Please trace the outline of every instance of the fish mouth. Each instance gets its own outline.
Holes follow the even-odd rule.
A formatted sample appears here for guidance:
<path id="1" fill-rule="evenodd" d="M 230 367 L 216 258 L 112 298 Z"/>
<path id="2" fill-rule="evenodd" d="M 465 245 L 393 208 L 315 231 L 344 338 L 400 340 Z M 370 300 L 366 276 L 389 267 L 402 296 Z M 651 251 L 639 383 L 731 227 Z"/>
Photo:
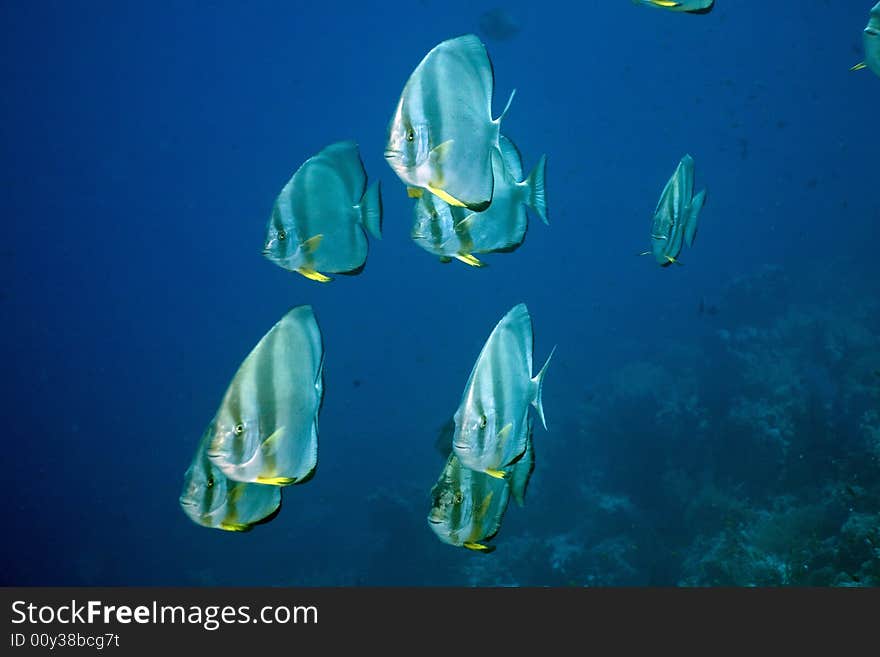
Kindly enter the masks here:
<path id="1" fill-rule="evenodd" d="M 442 519 L 436 519 L 429 517 L 428 519 L 431 524 L 442 524 Z"/>
<path id="2" fill-rule="evenodd" d="M 453 447 L 458 450 L 467 451 L 470 449 L 470 446 L 466 444 L 460 444 L 462 443 L 453 442 Z"/>
<path id="3" fill-rule="evenodd" d="M 195 507 L 196 503 L 194 501 L 186 500 L 181 498 L 179 501 L 182 506 L 187 507 Z"/>
<path id="4" fill-rule="evenodd" d="M 402 153 L 402 151 L 395 150 L 391 149 L 386 149 L 384 152 L 384 157 L 387 159 L 391 159 L 399 157 Z"/>

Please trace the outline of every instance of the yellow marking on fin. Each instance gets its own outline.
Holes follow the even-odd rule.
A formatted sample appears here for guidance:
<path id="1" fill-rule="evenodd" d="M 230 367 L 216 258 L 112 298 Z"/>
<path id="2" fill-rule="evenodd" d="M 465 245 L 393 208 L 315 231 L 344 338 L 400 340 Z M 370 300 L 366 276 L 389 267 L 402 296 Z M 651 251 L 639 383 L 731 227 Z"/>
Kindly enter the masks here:
<path id="1" fill-rule="evenodd" d="M 503 427 L 498 433 L 498 438 L 503 441 L 508 437 L 512 430 L 513 424 L 509 423 Z"/>
<path id="2" fill-rule="evenodd" d="M 221 522 L 217 528 L 228 531 L 241 532 L 245 531 L 249 529 L 249 525 L 244 523 L 225 522 Z"/>
<path id="3" fill-rule="evenodd" d="M 487 553 L 493 551 L 495 546 L 488 546 L 480 543 L 474 542 L 465 542 L 461 545 L 468 549 L 475 551 Z"/>
<path id="4" fill-rule="evenodd" d="M 468 265 L 474 267 L 484 267 L 485 263 L 482 262 L 471 254 L 465 254 L 459 253 L 454 256 L 455 258 Z"/>
<path id="5" fill-rule="evenodd" d="M 300 245 L 300 250 L 304 253 L 309 254 L 313 253 L 317 250 L 321 243 L 323 238 L 323 234 L 318 234 L 304 241 Z"/>
<path id="6" fill-rule="evenodd" d="M 459 207 L 467 207 L 466 204 L 455 198 L 443 190 L 428 184 L 427 189 L 447 203 L 452 206 Z"/>
<path id="7" fill-rule="evenodd" d="M 653 4 L 660 7 L 667 7 L 667 8 L 679 6 L 680 4 L 679 2 L 675 2 L 671 0 L 648 0 Z"/>
<path id="8" fill-rule="evenodd" d="M 284 486 L 289 485 L 295 482 L 297 478 L 285 477 L 269 477 L 257 476 L 255 480 L 256 483 L 278 486 Z"/>
<path id="9" fill-rule="evenodd" d="M 677 260 L 671 256 L 665 255 L 664 257 L 671 263 L 677 263 Z"/>
<path id="10" fill-rule="evenodd" d="M 411 187 L 407 186 L 407 194 L 409 198 L 422 198 L 424 190 L 420 188 L 415 187 Z"/>
<path id="11" fill-rule="evenodd" d="M 483 471 L 490 476 L 499 479 L 505 479 L 507 475 L 505 471 L 493 469 L 487 469 Z"/>
<path id="12" fill-rule="evenodd" d="M 329 282 L 333 279 L 318 272 L 313 269 L 306 267 L 300 267 L 295 270 L 296 272 L 309 279 L 315 281 L 323 283 Z"/>
<path id="13" fill-rule="evenodd" d="M 865 62 L 861 62 L 849 68 L 852 71 L 856 71 L 861 70 L 867 68 L 867 64 Z"/>

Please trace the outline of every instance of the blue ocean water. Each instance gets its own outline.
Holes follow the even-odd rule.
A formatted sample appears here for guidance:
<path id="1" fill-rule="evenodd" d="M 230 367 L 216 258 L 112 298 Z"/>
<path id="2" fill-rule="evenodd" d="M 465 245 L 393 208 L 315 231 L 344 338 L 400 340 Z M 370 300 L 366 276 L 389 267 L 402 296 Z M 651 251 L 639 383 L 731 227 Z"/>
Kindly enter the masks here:
<path id="1" fill-rule="evenodd" d="M 0 192 L 6 234 L 0 250 L 6 519 L 0 550 L 0 583 L 23 585 L 880 585 L 880 304 L 877 297 L 877 116 L 880 82 L 870 71 L 853 72 L 870 7 L 867 2 L 749 3 L 720 0 L 708 16 L 681 15 L 628 3 L 486 3 L 415 0 L 409 3 L 7 2 L 0 6 L 0 136 L 3 146 Z M 525 243 L 514 253 L 486 255 L 486 269 L 440 263 L 409 239 L 413 203 L 383 157 L 386 128 L 406 78 L 427 51 L 442 40 L 470 32 L 480 34 L 494 63 L 496 115 L 514 87 L 517 97 L 501 128 L 519 145 L 527 170 L 546 152 L 550 227 L 532 218 Z M 268 328 L 299 303 L 314 306 L 327 350 L 318 468 L 312 481 L 286 490 L 280 515 L 248 533 L 219 532 L 192 524 L 177 505 L 184 471 L 238 364 Z M 476 356 L 496 321 L 519 301 L 532 312 L 538 364 L 558 345 L 543 391 L 549 430 L 535 429 L 536 466 L 523 509 L 510 504 L 490 555 L 441 544 L 426 525 L 430 491 L 444 462 L 433 443 L 455 408 Z M 383 181 L 384 238 L 373 242 L 364 272 L 322 286 L 274 266 L 260 255 L 265 223 L 278 190 L 307 157 L 340 138 L 357 140 L 370 179 Z M 696 159 L 696 188 L 709 188 L 697 239 L 676 266 L 661 268 L 646 256 L 651 215 L 661 189 L 685 152 Z M 497 30 L 480 17 L 496 7 L 517 29 Z"/>

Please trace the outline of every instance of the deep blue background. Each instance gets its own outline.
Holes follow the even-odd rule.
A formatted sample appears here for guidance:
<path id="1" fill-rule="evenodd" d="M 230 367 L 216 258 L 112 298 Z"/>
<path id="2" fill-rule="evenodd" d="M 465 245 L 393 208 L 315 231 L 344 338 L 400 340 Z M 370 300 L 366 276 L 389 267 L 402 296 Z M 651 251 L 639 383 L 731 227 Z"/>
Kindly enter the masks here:
<path id="1" fill-rule="evenodd" d="M 386 126 L 407 76 L 439 40 L 478 30 L 479 17 L 492 4 L 416 0 L 407 3 L 175 2 L 4 2 L 0 8 L 0 200 L 5 226 L 0 261 L 2 331 L 4 540 L 0 541 L 0 582 L 15 584 L 391 584 L 458 583 L 435 569 L 474 557 L 436 541 L 427 527 L 428 493 L 443 462 L 433 447 L 437 431 L 455 407 L 475 357 L 494 323 L 515 303 L 526 301 L 534 319 L 537 366 L 559 345 L 543 394 L 550 432 L 536 431 L 536 441 L 553 441 L 579 395 L 621 363 L 693 328 L 696 305 L 735 278 L 771 262 L 795 273 L 831 263 L 842 285 L 876 276 L 878 112 L 880 79 L 847 70 L 860 59 L 866 2 L 765 3 L 724 1 L 708 16 L 682 15 L 619 3 L 506 3 L 522 30 L 510 40 L 484 38 L 495 66 L 497 114 L 514 86 L 518 93 L 501 129 L 519 145 L 526 169 L 547 152 L 550 227 L 532 219 L 525 244 L 513 254 L 488 255 L 485 270 L 439 263 L 410 240 L 411 200 L 382 157 Z M 324 334 L 327 364 L 318 471 L 312 482 L 285 491 L 282 512 L 270 523 L 242 536 L 208 530 L 191 523 L 177 506 L 183 472 L 234 371 L 256 341 L 289 307 L 312 303 Z M 322 286 L 274 266 L 260 255 L 264 226 L 276 194 L 305 158 L 340 138 L 357 140 L 370 179 L 383 181 L 384 240 L 373 241 L 364 273 Z M 696 158 L 696 186 L 710 188 L 697 244 L 681 254 L 685 266 L 664 268 L 634 255 L 648 247 L 648 225 L 660 190 L 685 151 Z M 544 460 L 534 474 L 533 490 L 566 475 L 565 460 Z M 548 510 L 534 505 L 511 512 L 509 533 L 521 531 Z"/>

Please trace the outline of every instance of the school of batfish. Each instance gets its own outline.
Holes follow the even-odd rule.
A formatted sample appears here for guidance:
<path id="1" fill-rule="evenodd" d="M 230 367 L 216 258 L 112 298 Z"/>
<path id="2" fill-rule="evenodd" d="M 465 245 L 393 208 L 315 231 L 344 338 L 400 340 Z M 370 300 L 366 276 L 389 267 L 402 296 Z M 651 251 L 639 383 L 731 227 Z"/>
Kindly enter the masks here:
<path id="1" fill-rule="evenodd" d="M 513 252 L 525 241 L 529 211 L 548 224 L 544 154 L 525 177 L 520 151 L 500 127 L 516 93 L 512 92 L 500 116 L 493 118 L 494 73 L 487 49 L 477 36 L 470 34 L 440 42 L 424 56 L 405 84 L 388 127 L 384 156 L 414 202 L 413 242 L 445 263 L 454 259 L 473 267 L 485 266 L 476 255 Z M 184 513 L 199 525 L 229 531 L 245 531 L 274 517 L 280 509 L 282 489 L 309 480 L 318 461 L 318 420 L 323 398 L 323 338 L 311 305 L 292 307 L 257 343 L 241 363 L 204 432 L 187 471 L 179 501 Z M 521 506 L 535 462 L 532 444 L 535 414 L 546 431 L 541 388 L 555 347 L 540 370 L 533 375 L 533 326 L 525 303 L 510 308 L 492 330 L 474 364 L 458 405 L 437 442 L 447 460 L 432 490 L 428 525 L 442 542 L 485 553 L 495 548 L 487 543 L 498 533 L 510 496 Z M 323 284 L 332 280 L 328 274 L 357 275 L 366 265 L 369 237 L 382 238 L 382 202 L 379 182 L 369 185 L 356 142 L 342 141 L 330 145 L 303 162 L 277 196 L 265 229 L 262 255 L 278 266 Z M 650 222 L 650 253 L 661 268 L 677 262 L 683 244 L 693 247 L 699 215 L 706 201 L 706 189 L 694 193 L 694 159 L 686 153 L 662 191 Z M 873 6 L 863 37 L 865 60 L 852 70 L 868 68 L 880 77 L 880 5 Z M 692 14 L 707 14 L 714 8 L 714 0 L 632 0 L 636 4 Z"/>

